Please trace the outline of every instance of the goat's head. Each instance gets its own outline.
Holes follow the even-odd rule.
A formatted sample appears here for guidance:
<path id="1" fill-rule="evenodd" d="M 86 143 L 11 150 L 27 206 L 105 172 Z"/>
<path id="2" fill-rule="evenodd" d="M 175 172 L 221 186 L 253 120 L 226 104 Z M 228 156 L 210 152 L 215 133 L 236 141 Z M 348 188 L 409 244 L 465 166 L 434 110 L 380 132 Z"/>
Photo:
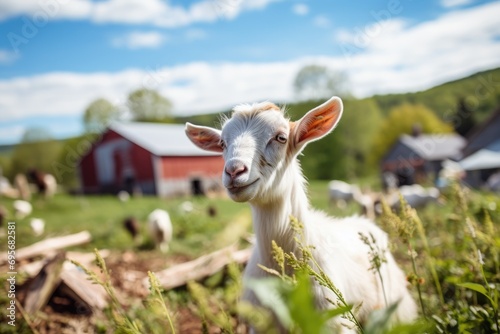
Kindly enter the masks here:
<path id="1" fill-rule="evenodd" d="M 186 123 L 186 133 L 192 142 L 202 149 L 222 153 L 225 161 L 222 179 L 223 183 L 232 199 L 241 202 L 273 197 L 273 194 L 280 195 L 281 185 L 286 182 L 283 178 L 291 161 L 297 156 L 307 143 L 321 138 L 333 130 L 340 119 L 342 112 L 342 102 L 340 98 L 334 97 L 323 104 L 313 109 L 298 121 L 290 122 L 285 116 L 283 111 L 275 105 L 269 102 L 258 103 L 250 105 L 239 105 L 234 108 L 232 116 L 224 122 L 221 130 Z"/>

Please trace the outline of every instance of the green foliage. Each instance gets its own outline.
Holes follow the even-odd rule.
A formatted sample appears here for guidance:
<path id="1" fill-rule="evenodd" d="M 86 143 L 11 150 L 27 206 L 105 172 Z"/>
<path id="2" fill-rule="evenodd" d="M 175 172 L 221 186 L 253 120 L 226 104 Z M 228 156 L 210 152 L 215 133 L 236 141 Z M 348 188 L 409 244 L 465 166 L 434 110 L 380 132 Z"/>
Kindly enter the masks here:
<path id="1" fill-rule="evenodd" d="M 345 171 L 344 169 L 345 177 L 349 179 L 354 179 L 368 174 L 370 170 L 373 170 L 376 166 L 368 161 L 368 157 L 373 147 L 373 141 L 375 136 L 383 121 L 382 114 L 374 100 L 370 99 L 361 100 L 349 99 L 345 99 L 343 116 L 341 121 L 331 136 L 338 137 L 343 155 L 339 158 L 344 160 Z M 330 160 L 329 163 L 333 168 L 337 168 L 335 160 Z"/>
<path id="2" fill-rule="evenodd" d="M 374 97 L 381 109 L 386 112 L 399 105 L 404 103 L 415 104 L 422 104 L 436 112 L 439 118 L 450 124 L 454 123 L 454 120 L 457 103 L 460 99 L 464 100 L 475 121 L 480 122 L 486 118 L 500 103 L 500 69 L 494 69 L 474 74 L 469 77 L 446 83 L 421 92 L 412 93 L 383 95 Z"/>
<path id="3" fill-rule="evenodd" d="M 61 142 L 51 139 L 49 134 L 43 129 L 35 128 L 30 129 L 26 130 L 21 143 L 15 147 L 10 160 L 10 166 L 7 170 L 8 172 L 7 176 L 12 179 L 17 173 L 25 173 L 32 168 L 36 168 L 45 172 L 50 172 L 52 163 L 57 159 L 61 148 Z"/>
<path id="4" fill-rule="evenodd" d="M 344 110 L 342 119 L 337 127 L 332 133 L 318 141 L 311 143 L 305 148 L 303 157 L 299 156 L 304 173 L 309 179 L 321 180 L 340 179 L 348 178 L 353 179 L 368 175 L 372 169 L 373 165 L 369 165 L 368 157 L 372 148 L 373 137 L 382 121 L 381 113 L 374 100 L 366 99 L 367 100 L 344 99 Z M 316 100 L 298 103 L 287 107 L 287 112 L 292 120 L 299 119 L 312 109 L 324 102 Z"/>
<path id="5" fill-rule="evenodd" d="M 106 127 L 114 120 L 119 119 L 120 114 L 118 108 L 111 103 L 105 99 L 101 98 L 92 102 L 86 109 L 83 116 L 83 121 L 85 128 L 86 132 L 91 133 L 99 133 L 103 132 Z"/>
<path id="6" fill-rule="evenodd" d="M 97 136 L 96 134 L 89 133 L 79 137 L 70 138 L 60 143 L 62 146 L 59 152 L 57 159 L 52 162 L 51 167 L 51 173 L 53 173 L 57 180 L 56 181 L 67 189 L 74 189 L 78 187 L 79 183 L 77 172 L 77 166 L 80 159 L 91 147 Z"/>
<path id="7" fill-rule="evenodd" d="M 81 264 L 72 260 L 73 264 L 79 267 L 87 274 L 90 281 L 103 287 L 110 299 L 107 311 L 108 317 L 112 322 L 115 334 L 128 334 L 155 333 L 176 333 L 170 312 L 167 307 L 162 294 L 162 289 L 153 273 L 148 272 L 150 292 L 145 304 L 140 308 L 128 310 L 122 305 L 117 297 L 116 291 L 111 282 L 110 272 L 107 268 L 104 260 L 99 253 L 97 249 L 94 250 L 96 258 L 96 265 L 100 268 L 103 278 L 101 278 L 94 272 L 88 269 Z M 165 323 L 165 318 L 169 322 L 167 327 Z"/>
<path id="8" fill-rule="evenodd" d="M 417 300 L 419 286 L 428 321 L 423 321 L 423 314 L 416 323 L 386 327 L 391 307 L 373 313 L 363 325 L 363 334 L 426 333 L 497 333 L 498 299 L 500 295 L 499 223 L 500 219 L 500 199 L 492 194 L 475 192 L 454 185 L 443 192 L 444 206 L 435 205 L 416 211 L 404 205 L 402 212 L 383 215 L 378 221 L 390 235 L 391 249 L 412 284 L 410 291 Z M 48 235 L 60 235 L 88 229 L 93 236 L 92 244 L 76 248 L 86 251 L 95 247 L 121 251 L 133 248 L 130 238 L 120 226 L 121 218 L 132 213 L 143 221 L 152 208 L 163 207 L 171 213 L 175 235 L 169 255 L 198 256 L 221 246 L 213 244 L 219 234 L 225 231 L 225 226 L 249 214 L 248 209 L 225 199 L 194 199 L 194 212 L 186 215 L 177 210 L 184 199 L 167 200 L 149 197 L 133 198 L 124 205 L 113 196 L 85 197 L 73 197 L 59 194 L 49 202 L 34 197 L 33 204 L 38 216 L 50 222 L 46 227 Z M 113 332 L 152 333 L 179 332 L 182 319 L 178 307 L 188 308 L 203 318 L 205 331 L 237 332 L 242 325 L 237 319 L 243 319 L 265 334 L 275 332 L 269 309 L 257 308 L 239 301 L 241 286 L 241 268 L 233 264 L 224 272 L 203 282 L 191 283 L 188 290 L 181 289 L 163 292 L 152 275 L 150 295 L 143 301 L 133 303 L 121 297 L 106 313 L 107 318 L 98 320 L 96 330 Z M 274 256 L 277 266 L 268 272 L 274 276 L 261 282 L 264 296 L 279 296 L 281 302 L 275 305 L 290 319 L 293 333 L 314 333 L 324 331 L 325 318 L 347 315 L 349 311 L 356 312 L 350 305 L 331 305 L 335 311 L 321 312 L 312 308 L 310 287 L 312 279 L 334 288 L 310 256 L 310 245 L 304 245 L 296 257 L 286 253 L 274 244 Z M 345 215 L 346 211 L 328 207 L 325 182 L 313 182 L 310 188 L 313 205 L 336 215 Z M 32 236 L 25 218 L 17 223 L 17 247 L 21 248 L 41 238 Z M 0 333 L 31 333 L 30 322 L 17 318 L 15 332 L 6 323 L 4 314 L 0 314 Z M 102 260 L 97 260 L 104 272 L 96 277 L 106 286 L 113 274 Z M 204 209 L 208 204 L 215 205 L 220 215 L 215 218 L 207 217 Z M 366 255 L 375 269 L 380 262 L 376 259 L 379 252 L 374 248 Z M 137 250 L 136 255 L 147 261 L 152 253 Z M 300 242 L 300 223 L 293 219 L 293 226 Z M 0 306 L 4 308 L 8 299 L 0 292 Z M 10 208 L 11 200 L 2 199 L 2 205 Z M 109 284 L 109 293 L 117 293 L 116 288 Z M 370 235 L 365 235 L 367 244 L 373 243 Z M 0 244 L 0 249 L 5 251 L 5 244 Z"/>
<path id="9" fill-rule="evenodd" d="M 382 122 L 373 139 L 373 144 L 370 159 L 374 162 L 378 162 L 396 142 L 402 134 L 411 134 L 412 130 L 415 125 L 419 125 L 424 133 L 448 133 L 452 131 L 451 126 L 444 123 L 435 115 L 433 111 L 422 105 L 418 105 L 404 104 L 392 109 L 386 119 Z"/>
<path id="10" fill-rule="evenodd" d="M 381 222 L 393 232 L 393 239 L 400 238 L 407 244 L 413 272 L 408 275 L 409 281 L 417 287 L 420 302 L 423 314 L 433 321 L 435 328 L 442 333 L 499 333 L 498 299 L 500 295 L 500 281 L 499 258 L 500 239 L 498 239 L 498 197 L 496 203 L 486 196 L 478 196 L 455 184 L 444 191 L 443 197 L 448 203 L 448 211 L 440 210 L 439 216 L 430 213 L 421 220 L 415 210 L 402 203 L 399 216 L 385 208 Z M 437 244 L 435 235 L 440 236 Z"/>
<path id="11" fill-rule="evenodd" d="M 166 98 L 156 91 L 149 89 L 143 88 L 132 92 L 129 94 L 127 104 L 134 120 L 143 122 L 146 121 L 160 121 L 169 118 L 172 107 L 172 103 Z"/>

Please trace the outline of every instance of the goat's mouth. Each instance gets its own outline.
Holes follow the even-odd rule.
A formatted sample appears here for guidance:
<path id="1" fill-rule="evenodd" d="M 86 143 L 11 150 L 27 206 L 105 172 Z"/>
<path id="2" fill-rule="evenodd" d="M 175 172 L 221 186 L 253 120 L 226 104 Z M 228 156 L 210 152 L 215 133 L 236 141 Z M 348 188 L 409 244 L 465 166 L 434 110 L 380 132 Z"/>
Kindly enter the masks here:
<path id="1" fill-rule="evenodd" d="M 247 184 L 243 185 L 239 186 L 241 185 L 236 186 L 234 185 L 227 187 L 228 192 L 231 194 L 236 194 L 240 193 L 244 191 L 253 185 L 257 183 L 260 179 L 258 177 L 257 179 Z"/>

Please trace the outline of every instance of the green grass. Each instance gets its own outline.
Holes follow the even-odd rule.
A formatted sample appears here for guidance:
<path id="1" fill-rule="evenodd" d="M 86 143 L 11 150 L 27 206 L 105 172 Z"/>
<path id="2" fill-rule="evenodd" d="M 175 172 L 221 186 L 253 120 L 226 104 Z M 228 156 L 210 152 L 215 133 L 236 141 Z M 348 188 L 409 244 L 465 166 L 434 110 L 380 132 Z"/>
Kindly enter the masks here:
<path id="1" fill-rule="evenodd" d="M 500 262 L 499 258 L 500 242 L 500 198 L 495 194 L 473 191 L 461 192 L 455 189 L 446 191 L 442 196 L 443 204 L 434 203 L 418 211 L 418 219 L 409 211 L 400 218 L 390 217 L 379 217 L 376 222 L 389 234 L 392 250 L 398 262 L 413 284 L 411 291 L 417 302 L 422 305 L 421 320 L 425 320 L 435 331 L 443 333 L 490 333 L 494 327 L 493 313 L 497 310 L 500 293 Z M 17 249 L 44 238 L 88 230 L 92 235 L 92 243 L 75 248 L 84 251 L 104 248 L 120 253 L 132 249 L 147 261 L 148 255 L 146 247 L 137 248 L 121 225 L 124 218 L 133 214 L 140 222 L 145 235 L 147 215 L 155 208 L 164 208 L 171 214 L 174 230 L 174 237 L 169 253 L 165 256 L 178 255 L 193 258 L 240 240 L 252 231 L 249 205 L 236 203 L 226 198 L 194 198 L 162 199 L 154 197 L 133 198 L 124 204 L 114 196 L 96 196 L 80 197 L 61 194 L 50 200 L 35 197 L 32 201 L 35 209 L 30 217 L 43 218 L 46 222 L 46 233 L 40 237 L 33 236 L 29 224 L 29 218 L 17 221 Z M 228 323 L 218 324 L 214 319 L 224 319 L 241 311 L 235 303 L 239 283 L 234 272 L 231 284 L 219 273 L 205 282 L 205 287 L 192 285 L 190 290 L 181 289 L 167 292 L 164 296 L 170 310 L 175 316 L 176 310 L 190 308 L 206 321 L 205 326 L 214 326 L 227 329 Z M 312 206 L 339 217 L 360 213 L 360 209 L 353 202 L 344 209 L 330 206 L 328 199 L 327 182 L 313 180 L 308 187 Z M 150 312 L 140 304 L 129 311 L 128 316 L 144 324 L 157 321 L 162 316 L 148 319 Z M 193 202 L 194 210 L 189 214 L 181 212 L 181 204 L 187 200 Z M 210 218 L 206 211 L 210 205 L 216 208 L 217 216 Z M 1 199 L 1 204 L 12 212 L 12 200 Z M 417 255 L 413 260 L 408 253 L 409 246 Z M 374 185 L 374 181 L 364 180 L 362 185 Z M 7 249 L 3 241 L 0 245 L 1 252 Z M 252 312 L 245 315 L 256 318 L 257 314 Z M 478 257 L 478 249 L 482 255 L 483 264 Z M 194 286 L 199 295 L 193 297 Z M 0 308 L 6 301 L 0 298 Z M 206 304 L 202 310 L 200 302 Z M 149 245 L 146 238 L 144 245 Z"/>
<path id="2" fill-rule="evenodd" d="M 173 254 L 179 253 L 191 256 L 197 256 L 203 253 L 223 246 L 218 243 L 217 235 L 231 224 L 233 218 L 239 215 L 247 216 L 246 226 L 250 226 L 249 206 L 238 204 L 226 199 L 193 198 L 171 199 L 163 199 L 151 196 L 147 197 L 131 198 L 128 202 L 122 203 L 114 196 L 74 196 L 59 194 L 53 198 L 47 200 L 35 196 L 32 201 L 33 207 L 33 213 L 28 217 L 17 221 L 13 215 L 12 200 L 2 199 L 2 203 L 10 213 L 6 220 L 16 221 L 16 245 L 18 249 L 45 238 L 76 233 L 87 229 L 92 234 L 92 242 L 75 248 L 89 252 L 95 248 L 103 248 L 120 251 L 133 248 L 133 243 L 130 237 L 122 225 L 124 218 L 131 215 L 137 218 L 141 224 L 141 233 L 147 237 L 147 215 L 156 208 L 166 209 L 170 214 L 174 230 L 174 238 L 170 248 Z M 38 237 L 34 236 L 29 225 L 31 217 L 43 218 L 46 222 L 44 235 Z M 193 202 L 194 210 L 188 214 L 181 211 L 181 203 L 187 200 Z M 225 243 L 235 242 L 246 231 L 240 231 L 239 235 L 233 235 L 233 238 L 226 238 Z M 214 217 L 209 217 L 207 211 L 209 206 L 215 207 L 218 214 Z M 6 244 L 2 243 L 0 247 L 1 252 L 6 250 Z M 144 243 L 148 241 L 145 236 Z"/>

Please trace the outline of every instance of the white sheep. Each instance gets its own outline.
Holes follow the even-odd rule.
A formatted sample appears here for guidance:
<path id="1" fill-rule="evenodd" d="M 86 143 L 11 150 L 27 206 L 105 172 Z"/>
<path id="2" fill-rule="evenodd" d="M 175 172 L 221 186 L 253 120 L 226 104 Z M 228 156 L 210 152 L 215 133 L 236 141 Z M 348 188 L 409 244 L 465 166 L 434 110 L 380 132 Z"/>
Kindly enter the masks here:
<path id="1" fill-rule="evenodd" d="M 148 217 L 148 226 L 150 235 L 154 242 L 157 247 L 159 247 L 162 252 L 167 252 L 169 248 L 169 243 L 172 238 L 172 233 L 173 229 L 170 217 L 167 211 L 160 209 L 156 209 L 150 213 Z"/>
<path id="2" fill-rule="evenodd" d="M 293 252 L 300 258 L 300 252 L 290 225 L 290 215 L 303 223 L 303 244 L 315 246 L 310 252 L 341 293 L 347 302 L 355 306 L 357 319 L 364 322 L 371 312 L 399 301 L 393 320 L 403 322 L 412 321 L 417 315 L 416 305 L 407 288 L 406 278 L 389 251 L 387 235 L 370 220 L 356 216 L 342 219 L 332 218 L 321 212 L 311 209 L 306 193 L 304 180 L 297 157 L 307 143 L 321 138 L 331 132 L 337 124 L 342 114 L 342 102 L 338 97 L 334 97 L 310 111 L 300 121 L 290 122 L 282 110 L 270 102 L 236 106 L 230 119 L 225 120 L 221 130 L 186 123 L 186 133 L 193 143 L 202 149 L 222 153 L 225 161 L 222 177 L 223 183 L 230 197 L 236 202 L 250 202 L 256 241 L 253 252 L 244 272 L 244 290 L 243 299 L 257 305 L 259 301 L 247 284 L 248 280 L 268 276 L 267 272 L 258 267 L 259 264 L 280 271 L 273 259 L 271 246 L 273 240 L 286 252 Z M 387 260 L 380 269 L 387 298 L 387 305 L 384 301 L 382 283 L 377 274 L 370 270 L 369 248 L 360 238 L 359 233 L 372 234 Z M 328 300 L 338 300 L 330 290 L 314 282 L 315 301 L 320 309 L 332 307 Z M 342 318 L 334 318 L 335 325 L 341 333 L 356 333 L 355 329 L 338 325 L 348 321 Z"/>
<path id="3" fill-rule="evenodd" d="M 56 193 L 57 191 L 57 187 L 58 187 L 56 178 L 51 174 L 45 174 L 43 177 L 44 182 L 46 187 L 45 194 L 46 197 L 49 198 L 53 197 Z"/>
<path id="4" fill-rule="evenodd" d="M 129 201 L 130 199 L 130 195 L 127 191 L 123 190 L 122 190 L 117 193 L 117 198 L 118 198 L 120 202 L 124 203 Z"/>
<path id="5" fill-rule="evenodd" d="M 35 236 L 39 236 L 43 234 L 44 232 L 45 222 L 43 219 L 37 218 L 32 218 L 30 221 L 30 225 Z"/>
<path id="6" fill-rule="evenodd" d="M 329 197 L 330 203 L 334 203 L 340 208 L 345 208 L 348 202 L 355 200 L 358 202 L 362 201 L 361 198 L 362 193 L 357 185 L 352 185 L 343 181 L 337 180 L 333 180 L 329 182 L 328 187 Z"/>
<path id="7" fill-rule="evenodd" d="M 385 196 L 385 200 L 389 207 L 394 210 L 399 210 L 401 202 L 400 199 L 400 194 L 408 204 L 413 208 L 420 208 L 424 207 L 430 203 L 435 202 L 439 203 L 440 192 L 438 188 L 434 187 L 425 188 L 417 184 L 409 185 L 401 186 L 398 190 L 391 193 Z M 382 211 L 380 203 L 380 199 L 375 205 L 375 210 L 377 214 L 380 214 Z"/>
<path id="8" fill-rule="evenodd" d="M 22 219 L 26 217 L 31 214 L 33 209 L 32 205 L 28 202 L 23 200 L 15 200 L 13 203 L 14 212 L 17 219 Z"/>

